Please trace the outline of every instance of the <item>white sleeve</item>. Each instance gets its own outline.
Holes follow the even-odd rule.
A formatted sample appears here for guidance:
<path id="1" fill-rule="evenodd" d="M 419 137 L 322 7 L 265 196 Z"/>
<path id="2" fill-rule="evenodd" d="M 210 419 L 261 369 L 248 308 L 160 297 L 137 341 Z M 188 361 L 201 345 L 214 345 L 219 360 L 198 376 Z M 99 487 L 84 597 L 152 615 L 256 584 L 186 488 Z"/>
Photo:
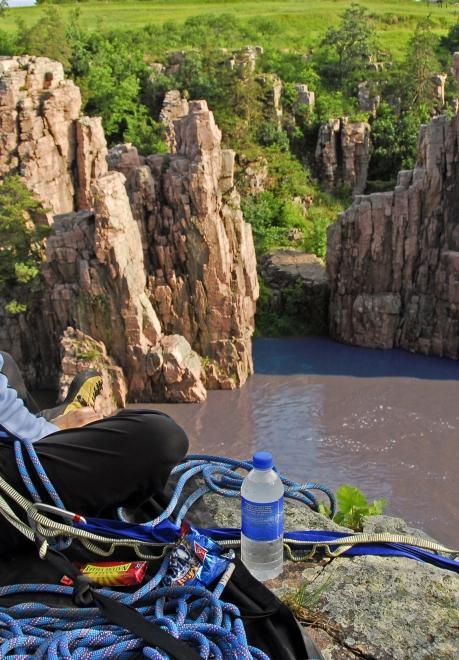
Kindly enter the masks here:
<path id="1" fill-rule="evenodd" d="M 8 381 L 5 375 L 1 371 L 3 364 L 3 359 L 0 354 L 0 427 L 17 438 L 35 442 L 46 436 L 59 431 L 59 428 L 42 417 L 37 417 L 31 413 L 25 406 L 22 400 L 18 398 L 17 391 L 8 386 Z"/>

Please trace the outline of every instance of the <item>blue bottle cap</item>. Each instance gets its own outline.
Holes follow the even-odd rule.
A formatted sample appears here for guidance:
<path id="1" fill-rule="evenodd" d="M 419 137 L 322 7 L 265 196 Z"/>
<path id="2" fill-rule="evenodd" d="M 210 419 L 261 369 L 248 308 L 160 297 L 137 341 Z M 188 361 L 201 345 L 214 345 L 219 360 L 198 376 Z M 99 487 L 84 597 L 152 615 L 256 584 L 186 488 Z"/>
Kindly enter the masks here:
<path id="1" fill-rule="evenodd" d="M 271 453 L 266 451 L 258 451 L 253 456 L 253 469 L 266 470 L 273 468 L 273 458 Z"/>

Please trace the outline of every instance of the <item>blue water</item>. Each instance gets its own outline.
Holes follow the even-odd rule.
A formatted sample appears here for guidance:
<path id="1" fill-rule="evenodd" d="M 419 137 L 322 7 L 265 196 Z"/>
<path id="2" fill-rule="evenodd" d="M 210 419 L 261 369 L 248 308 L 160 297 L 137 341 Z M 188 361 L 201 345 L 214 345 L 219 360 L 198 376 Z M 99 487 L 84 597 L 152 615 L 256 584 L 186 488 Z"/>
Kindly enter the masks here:
<path id="1" fill-rule="evenodd" d="M 427 357 L 397 350 L 384 351 L 345 346 L 324 338 L 260 339 L 254 341 L 255 374 L 241 390 L 211 392 L 205 404 L 163 404 L 154 406 L 166 411 L 184 426 L 190 437 L 192 451 L 223 454 L 243 459 L 259 448 L 273 451 L 278 467 L 291 478 L 302 481 L 321 481 L 335 488 L 344 482 L 359 486 L 370 498 L 384 497 L 389 501 L 388 514 L 402 517 L 443 542 L 459 546 L 459 363 L 451 360 Z"/>
<path id="2" fill-rule="evenodd" d="M 329 339 L 321 338 L 275 339 L 258 339 L 253 342 L 253 354 L 256 372 L 260 374 L 292 375 L 297 374 L 309 375 L 348 376 L 359 378 L 416 378 L 432 380 L 448 380 L 459 381 L 459 362 L 452 360 L 414 354 L 400 349 L 386 350 L 371 349 L 340 344 Z"/>

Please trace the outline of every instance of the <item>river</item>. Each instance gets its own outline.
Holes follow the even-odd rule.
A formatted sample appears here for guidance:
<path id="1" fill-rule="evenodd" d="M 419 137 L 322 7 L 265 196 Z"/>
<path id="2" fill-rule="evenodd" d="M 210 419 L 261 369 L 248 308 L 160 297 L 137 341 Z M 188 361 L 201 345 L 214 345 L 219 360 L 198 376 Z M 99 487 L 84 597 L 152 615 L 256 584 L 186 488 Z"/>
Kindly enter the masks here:
<path id="1" fill-rule="evenodd" d="M 451 360 L 416 355 L 400 350 L 384 351 L 345 346 L 324 338 L 254 339 L 255 374 L 241 390 L 210 392 L 206 404 L 167 404 L 155 405 L 175 418 L 189 434 L 192 452 L 220 454 L 240 458 L 248 458 L 255 449 L 266 449 L 273 452 L 277 466 L 290 478 L 301 481 L 320 481 L 335 488 L 344 483 L 350 483 L 362 489 L 369 498 L 386 498 L 388 502 L 387 514 L 402 517 L 444 543 L 459 547 L 459 363 Z"/>

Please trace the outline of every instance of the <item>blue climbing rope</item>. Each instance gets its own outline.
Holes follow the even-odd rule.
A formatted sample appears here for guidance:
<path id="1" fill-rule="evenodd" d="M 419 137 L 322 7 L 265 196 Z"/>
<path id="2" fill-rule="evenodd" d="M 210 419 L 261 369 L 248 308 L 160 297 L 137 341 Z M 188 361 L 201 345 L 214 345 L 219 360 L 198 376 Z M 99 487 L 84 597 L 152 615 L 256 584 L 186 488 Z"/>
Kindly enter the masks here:
<path id="1" fill-rule="evenodd" d="M 99 660 L 103 658 L 125 658 L 140 652 L 147 658 L 162 660 L 169 656 L 152 647 L 125 629 L 109 623 L 97 608 L 58 608 L 31 602 L 7 607 L 0 607 L 0 658 L 32 656 L 36 658 Z M 212 593 L 202 586 L 160 587 L 168 568 L 169 559 L 167 556 L 154 578 L 133 593 L 120 593 L 100 588 L 100 593 L 135 609 L 146 620 L 162 627 L 178 640 L 191 643 L 202 658 L 254 660 L 270 660 L 266 654 L 248 643 L 238 608 L 219 599 L 225 585 L 220 581 Z M 24 584 L 0 588 L 0 597 L 37 593 L 72 597 L 72 587 L 48 584 Z"/>
<path id="2" fill-rule="evenodd" d="M 8 607 L 0 607 L 0 658 L 32 656 L 38 658 L 81 658 L 92 660 L 107 658 L 122 658 L 142 652 L 145 657 L 161 660 L 169 657 L 123 628 L 109 623 L 98 608 L 57 608 L 37 603 L 24 603 Z M 156 575 L 134 593 L 121 593 L 106 589 L 98 590 L 101 594 L 133 608 L 149 622 L 157 624 L 176 638 L 192 645 L 203 658 L 252 660 L 267 660 L 267 656 L 260 650 L 249 646 L 238 608 L 221 600 L 223 581 L 211 592 L 202 586 L 162 587 L 161 582 L 169 566 L 169 557 L 166 557 Z M 214 492 L 226 497 L 238 497 L 243 479 L 240 471 L 252 470 L 251 462 L 215 456 L 190 455 L 187 461 L 175 468 L 172 472 L 178 479 L 174 494 L 168 506 L 160 516 L 142 525 L 134 525 L 140 537 L 152 535 L 155 530 L 166 524 L 175 532 L 192 506 L 206 493 Z M 39 493 L 30 476 L 24 458 L 25 450 L 44 488 L 55 505 L 64 510 L 64 504 L 47 476 L 31 442 L 15 441 L 14 449 L 19 472 L 34 503 L 41 502 Z M 282 477 L 286 497 L 304 504 L 314 510 L 318 510 L 318 499 L 312 491 L 319 491 L 328 498 L 333 516 L 336 508 L 336 500 L 331 490 L 319 483 L 300 484 Z M 73 592 L 71 587 L 46 584 L 27 584 L 0 587 L 0 598 L 25 594 L 44 594 L 71 596 Z M 373 543 L 372 553 L 406 556 L 457 570 L 457 562 L 433 556 L 413 549 L 409 555 L 403 545 L 382 544 L 378 550 Z M 201 530 L 216 538 L 237 536 L 241 530 Z M 190 495 L 184 495 L 185 487 L 191 479 L 197 477 L 203 481 Z M 97 525 L 103 534 L 105 521 L 97 519 L 76 525 L 90 529 L 88 522 Z M 119 535 L 128 524 L 113 520 L 113 526 L 119 525 Z M 321 532 L 295 532 L 285 537 L 305 534 L 326 534 Z M 364 554 L 365 549 L 349 549 L 348 554 Z M 127 519 L 122 509 L 118 511 L 121 521 Z M 330 546 L 337 534 L 330 532 Z M 63 540 L 67 546 L 70 540 Z"/>
<path id="3" fill-rule="evenodd" d="M 240 491 L 244 477 L 236 470 L 242 470 L 249 472 L 253 467 L 251 461 L 243 461 L 225 457 L 210 455 L 196 455 L 192 454 L 187 457 L 187 461 L 175 467 L 172 472 L 173 476 L 180 475 L 174 493 L 168 506 L 158 517 L 153 520 L 142 524 L 147 527 L 154 527 L 165 520 L 172 518 L 178 527 L 192 506 L 206 493 L 213 492 L 223 496 L 235 498 L 240 496 Z M 296 483 L 280 475 L 284 486 L 284 496 L 306 505 L 315 511 L 319 510 L 318 498 L 310 491 L 315 490 L 326 495 L 329 501 L 332 518 L 336 511 L 336 499 L 332 490 L 322 484 L 311 482 L 304 484 Z M 187 482 L 199 476 L 204 480 L 204 484 L 196 489 L 187 497 L 174 517 L 179 501 Z M 118 511 L 119 518 L 126 522 L 126 515 L 121 507 Z"/>
<path id="4" fill-rule="evenodd" d="M 90 660 L 124 657 L 141 651 L 146 658 L 161 659 L 169 657 L 122 628 L 112 624 L 95 608 L 56 608 L 37 603 L 24 603 L 8 607 L 0 607 L 0 657 L 32 656 L 39 658 L 84 658 Z M 252 660 L 269 660 L 262 651 L 249 645 L 238 608 L 220 599 L 224 584 L 221 580 L 212 593 L 202 586 L 160 587 L 161 582 L 167 571 L 170 557 L 166 557 L 156 575 L 134 593 L 128 594 L 100 588 L 100 593 L 136 609 L 147 621 L 156 623 L 178 639 L 192 644 L 203 658 Z M 186 462 L 176 467 L 171 474 L 179 476 L 173 497 L 164 512 L 155 519 L 144 524 L 144 528 L 151 529 L 172 518 L 176 526 L 180 525 L 189 510 L 202 496 L 211 491 L 227 497 L 239 497 L 243 477 L 237 470 L 251 471 L 252 462 L 214 456 L 191 455 Z M 25 450 L 44 488 L 56 507 L 65 509 L 64 504 L 46 474 L 32 443 L 18 440 L 13 443 L 18 470 L 34 503 L 41 503 L 40 495 L 28 471 L 24 457 Z M 318 500 L 311 490 L 321 491 L 329 498 L 331 511 L 335 511 L 336 502 L 333 493 L 326 487 L 316 483 L 298 484 L 284 478 L 285 496 L 318 510 Z M 25 584 L 0 587 L 0 597 L 34 593 L 72 596 L 72 587 L 46 584 Z M 200 476 L 204 483 L 192 492 L 179 507 L 179 502 L 186 484 L 193 478 Z M 60 538 L 61 547 L 66 547 L 72 541 Z M 122 521 L 125 517 L 120 508 L 119 514 Z"/>

